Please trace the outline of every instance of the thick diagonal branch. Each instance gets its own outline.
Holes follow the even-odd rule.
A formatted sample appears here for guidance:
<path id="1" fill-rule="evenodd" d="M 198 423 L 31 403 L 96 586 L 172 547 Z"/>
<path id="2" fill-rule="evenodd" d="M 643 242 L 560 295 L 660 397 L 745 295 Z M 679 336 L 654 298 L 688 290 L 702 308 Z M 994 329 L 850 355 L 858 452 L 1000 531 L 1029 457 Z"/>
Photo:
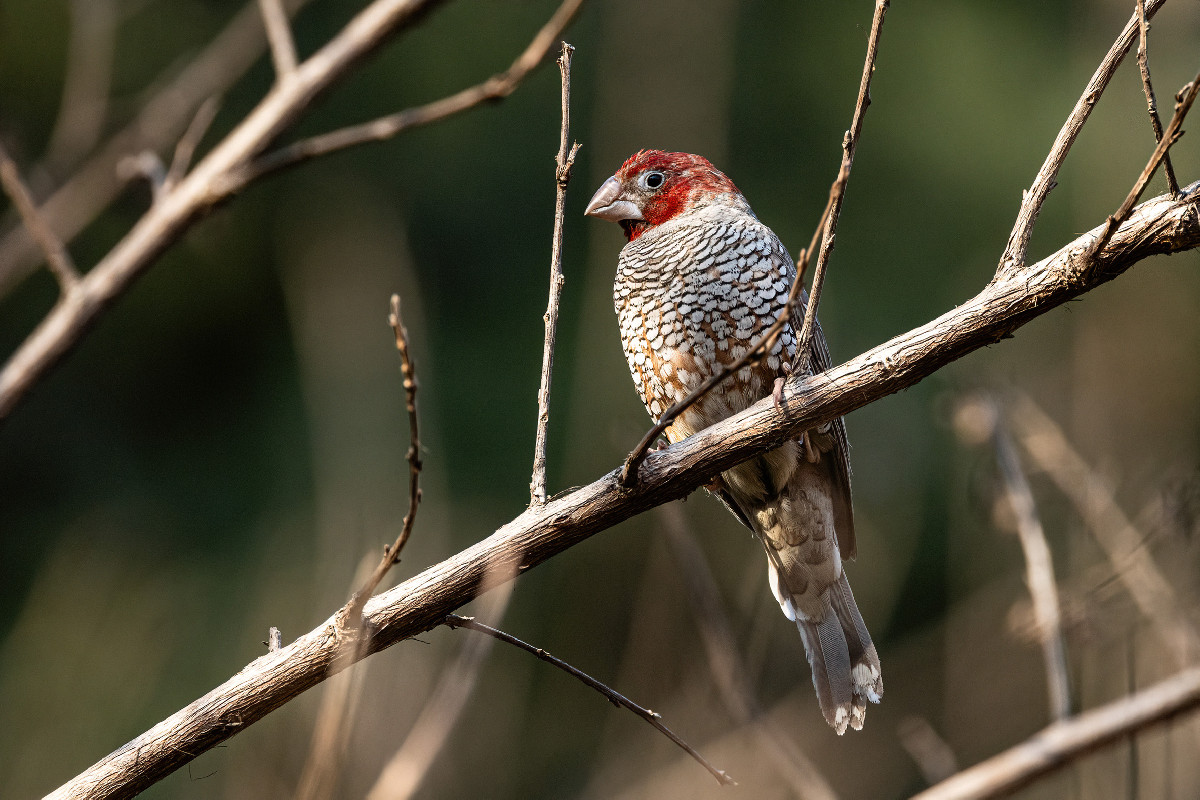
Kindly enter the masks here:
<path id="1" fill-rule="evenodd" d="M 486 539 L 369 601 L 364 610 L 364 626 L 373 633 L 366 652 L 375 652 L 443 623 L 445 616 L 474 597 L 488 574 L 520 574 L 595 534 L 652 507 L 689 494 L 719 472 L 769 450 L 815 426 L 911 386 L 946 365 L 984 346 L 999 342 L 1025 323 L 1113 278 L 1148 256 L 1200 247 L 1200 221 L 1194 183 L 1181 198 L 1158 197 L 1140 205 L 1090 264 L 1082 258 L 1101 231 L 1094 229 L 1015 277 L 994 279 L 980 294 L 927 324 L 899 336 L 835 368 L 785 387 L 785 404 L 779 408 L 769 398 L 644 460 L 636 488 L 621 487 L 616 469 L 591 484 L 526 511 Z M 225 683 L 104 758 L 51 795 L 54 799 L 130 797 L 325 679 L 339 650 L 335 617 L 284 648 L 257 659 Z"/>

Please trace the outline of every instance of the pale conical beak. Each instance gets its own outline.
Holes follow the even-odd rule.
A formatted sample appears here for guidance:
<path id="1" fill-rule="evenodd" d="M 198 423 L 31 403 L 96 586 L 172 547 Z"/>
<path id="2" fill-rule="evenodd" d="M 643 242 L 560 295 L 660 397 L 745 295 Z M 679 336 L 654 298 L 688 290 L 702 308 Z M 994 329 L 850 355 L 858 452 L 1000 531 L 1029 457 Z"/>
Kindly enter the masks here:
<path id="1" fill-rule="evenodd" d="M 617 222 L 624 220 L 643 220 L 642 212 L 635 203 L 621 197 L 621 185 L 615 176 L 608 178 L 597 191 L 591 199 L 585 210 L 585 214 L 599 218 Z"/>

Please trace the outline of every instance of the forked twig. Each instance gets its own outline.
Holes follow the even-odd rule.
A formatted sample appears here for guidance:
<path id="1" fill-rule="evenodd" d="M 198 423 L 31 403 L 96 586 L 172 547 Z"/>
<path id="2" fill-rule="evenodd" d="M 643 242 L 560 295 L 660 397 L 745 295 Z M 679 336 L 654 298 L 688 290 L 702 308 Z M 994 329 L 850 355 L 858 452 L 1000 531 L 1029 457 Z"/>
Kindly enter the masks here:
<path id="1" fill-rule="evenodd" d="M 49 269 L 58 282 L 62 294 L 67 295 L 77 286 L 80 276 L 65 246 L 41 216 L 29 190 L 21 178 L 19 170 L 4 148 L 0 145 L 0 183 L 11 200 L 23 222 L 44 253 Z"/>
<path id="2" fill-rule="evenodd" d="M 637 704 L 606 685 L 542 649 L 529 644 L 505 632 L 478 622 L 474 618 L 448 614 L 443 622 L 451 628 L 466 628 L 477 631 L 527 651 L 542 660 L 573 676 L 581 682 L 605 696 L 613 705 L 626 708 L 639 716 L 662 733 L 699 763 L 723 785 L 736 785 L 735 781 L 724 771 L 715 767 L 685 741 L 667 727 L 663 722 L 660 714 Z"/>
<path id="3" fill-rule="evenodd" d="M 544 316 L 545 334 L 541 377 L 538 395 L 538 413 L 535 444 L 535 454 L 530 488 L 532 504 L 543 504 L 546 499 L 546 456 L 549 403 L 559 306 L 564 279 L 562 264 L 562 247 L 566 192 L 575 158 L 580 147 L 578 141 L 568 150 L 570 138 L 570 72 L 573 47 L 564 41 L 557 61 L 561 76 L 561 118 L 560 143 L 556 158 L 556 202 L 553 232 L 548 306 Z"/>
<path id="4" fill-rule="evenodd" d="M 787 300 L 775 322 L 752 344 L 742 356 L 711 375 L 699 386 L 664 412 L 638 443 L 625 460 L 620 473 L 620 484 L 627 488 L 636 484 L 638 468 L 656 439 L 668 429 L 676 418 L 714 388 L 749 364 L 756 363 L 771 352 L 800 299 L 804 277 L 813 252 L 821 240 L 825 259 L 832 248 L 832 232 L 829 226 L 831 218 L 835 217 L 835 205 L 839 208 L 848 178 L 866 107 L 869 103 L 869 81 L 874 69 L 875 56 L 883 19 L 890 0 L 877 0 L 862 80 L 851 128 L 843 142 L 843 159 L 825 207 L 808 248 L 799 252 L 795 266 L 795 274 Z M 808 329 L 811 342 L 811 329 L 808 323 L 808 316 L 815 313 L 815 300 L 810 296 L 803 330 Z M 819 300 L 819 271 L 814 277 L 814 289 Z M 796 356 L 801 352 L 798 340 Z"/>
<path id="5" fill-rule="evenodd" d="M 811 347 L 816 325 L 816 312 L 820 301 L 827 264 L 834 245 L 840 213 L 867 107 L 871 104 L 870 83 L 874 72 L 879 40 L 889 0 L 877 0 L 858 94 L 850 128 L 843 138 L 843 155 L 838 174 L 830 190 L 829 210 L 823 221 L 824 228 L 802 327 L 799 333 L 791 367 L 792 373 L 802 375 L 807 371 L 811 362 Z"/>
<path id="6" fill-rule="evenodd" d="M 1161 162 L 1166 158 L 1168 150 L 1182 134 L 1181 125 L 1200 91 L 1200 72 L 1179 92 L 1175 111 L 1161 139 L 1158 143 L 1148 162 L 1124 201 L 1115 213 L 1109 216 L 1100 234 L 1088 250 L 1088 259 L 1093 260 L 1110 238 L 1115 230 L 1128 218 L 1141 195 Z"/>
<path id="7" fill-rule="evenodd" d="M 1145 0 L 1137 0 L 1137 8 L 1139 27 L 1139 42 L 1137 57 L 1149 114 L 1157 142 L 1161 141 L 1164 135 L 1149 71 L 1148 54 L 1148 26 L 1145 11 Z M 1169 155 L 1166 155 L 1163 162 L 1168 188 L 1172 196 L 1179 196 L 1180 188 Z"/>
<path id="8" fill-rule="evenodd" d="M 207 99 L 201 104 L 175 147 L 171 164 L 164 177 L 161 186 L 156 188 L 155 197 L 174 188 L 185 176 L 191 164 L 195 151 L 215 118 L 219 107 L 219 100 L 215 96 Z"/>
<path id="9" fill-rule="evenodd" d="M 1132 45 L 1140 27 L 1140 20 L 1152 17 L 1161 7 L 1166 0 L 1147 0 L 1143 8 L 1135 12 L 1102 60 L 1058 134 L 1032 185 L 1024 192 L 1017 218 L 996 271 L 996 279 L 1024 267 L 1029 242 L 1033 227 L 1049 192 L 1056 186 L 1055 178 L 1075 140 L 1116 70 Z"/>
<path id="10" fill-rule="evenodd" d="M 235 179 L 240 185 L 322 155 L 362 144 L 386 140 L 406 130 L 435 122 L 488 101 L 501 99 L 510 95 L 542 61 L 582 6 L 584 0 L 565 0 L 559 8 L 507 70 L 480 83 L 444 98 L 366 122 L 307 138 L 262 155 L 247 165 Z"/>

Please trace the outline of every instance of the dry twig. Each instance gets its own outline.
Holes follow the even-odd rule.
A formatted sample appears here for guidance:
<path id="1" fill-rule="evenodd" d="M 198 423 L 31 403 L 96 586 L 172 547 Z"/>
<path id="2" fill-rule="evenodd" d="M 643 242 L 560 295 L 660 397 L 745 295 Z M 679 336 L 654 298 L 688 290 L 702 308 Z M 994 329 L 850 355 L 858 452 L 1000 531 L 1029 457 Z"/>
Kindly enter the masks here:
<path id="1" fill-rule="evenodd" d="M 584 0 L 564 0 L 561 6 L 506 71 L 448 97 L 366 122 L 311 137 L 280 148 L 259 157 L 244 167 L 235 179 L 238 183 L 246 184 L 263 176 L 295 165 L 313 158 L 362 144 L 387 140 L 407 130 L 432 123 L 490 101 L 500 100 L 511 94 L 542 61 L 581 8 Z"/>
<path id="2" fill-rule="evenodd" d="M 851 127 L 843 142 L 843 160 L 823 212 L 809 246 L 798 254 L 795 265 L 795 274 L 787 300 L 775 322 L 752 344 L 742 356 L 711 375 L 699 386 L 665 411 L 646 433 L 627 457 L 622 468 L 621 485 L 629 487 L 636 483 L 638 470 L 650 447 L 680 415 L 714 388 L 749 364 L 754 363 L 770 354 L 802 295 L 803 279 L 813 252 L 821 240 L 823 255 L 827 260 L 836 223 L 829 227 L 830 220 L 835 218 L 846 186 L 866 107 L 869 103 L 869 82 L 874 70 L 874 63 L 884 15 L 891 0 L 877 0 L 860 89 Z M 811 342 L 811 331 L 808 320 L 810 314 L 815 316 L 815 307 L 820 291 L 819 276 L 824 270 L 820 269 L 814 277 L 814 289 L 818 297 L 810 297 L 801 334 L 808 329 Z M 775 387 L 775 400 L 780 402 L 782 382 Z M 796 357 L 801 353 L 801 344 L 798 337 Z"/>
<path id="3" fill-rule="evenodd" d="M 575 158 L 580 147 L 577 141 L 568 151 L 570 119 L 570 72 L 573 47 L 564 41 L 557 61 L 561 76 L 561 117 L 560 144 L 556 159 L 556 203 L 553 232 L 548 306 L 544 316 L 545 334 L 542 368 L 538 398 L 538 412 L 533 470 L 531 482 L 531 502 L 542 505 L 546 499 L 546 455 L 549 406 L 555 342 L 560 300 L 564 279 L 562 265 L 562 247 L 566 192 Z"/>
<path id="4" fill-rule="evenodd" d="M 201 104 L 176 145 L 170 167 L 162 179 L 161 184 L 155 187 L 155 200 L 159 199 L 162 194 L 173 189 L 186 174 L 196 150 L 215 118 L 219 107 L 219 102 L 216 97 L 210 97 Z"/>
<path id="5" fill-rule="evenodd" d="M 636 488 L 622 487 L 617 469 L 591 484 L 527 510 L 484 540 L 367 602 L 363 624 L 372 632 L 365 653 L 376 652 L 444 622 L 444 617 L 476 595 L 489 571 L 504 566 L 510 575 L 526 571 L 598 532 L 657 505 L 688 495 L 715 475 L 823 423 L 910 386 L 962 356 L 1006 338 L 1021 325 L 1111 279 L 1148 256 L 1200 247 L 1200 215 L 1191 185 L 1181 198 L 1158 197 L 1140 205 L 1097 257 L 1102 269 L 1083 270 L 1077 257 L 1097 233 L 1089 232 L 1019 275 L 992 281 L 980 294 L 933 320 L 823 373 L 785 386 L 786 413 L 769 399 L 646 458 Z M 257 659 L 223 684 L 102 759 L 51 794 L 52 800 L 129 797 L 327 678 L 340 650 L 337 615 L 280 650 Z"/>
<path id="6" fill-rule="evenodd" d="M 1142 545 L 1144 538 L 1117 503 L 1112 492 L 1070 445 L 1059 427 L 1027 397 L 1015 396 L 1011 406 L 1010 421 L 1019 442 L 1034 464 L 1044 471 L 1075 506 L 1110 561 L 1116 578 L 1121 581 L 1140 612 L 1156 630 L 1180 665 L 1188 664 L 1200 648 L 1200 641 L 1173 589 L 1156 565 L 1152 556 Z"/>
<path id="7" fill-rule="evenodd" d="M 1135 12 L 1102 60 L 1057 136 L 1031 187 L 1025 191 L 1015 224 L 995 274 L 997 279 L 1024 268 L 1028 245 L 1033 227 L 1049 192 L 1056 186 L 1055 178 L 1076 138 L 1086 122 L 1092 110 L 1137 36 L 1140 28 L 1140 20 L 1152 17 L 1161 7 L 1166 0 L 1147 0 L 1143 9 Z"/>
<path id="8" fill-rule="evenodd" d="M 811 362 L 811 343 L 815 332 L 817 308 L 820 300 L 828 260 L 833 248 L 840 214 L 867 108 L 870 104 L 870 83 L 874 72 L 879 40 L 889 0 L 877 0 L 858 94 L 850 128 L 843 137 L 843 155 L 837 176 L 831 188 L 827 212 L 823 220 L 823 232 L 802 327 L 797 336 L 796 350 L 791 364 L 793 373 L 805 374 Z"/>
<path id="9" fill-rule="evenodd" d="M 289 80 L 294 74 L 298 63 L 295 45 L 287 15 L 280 0 L 258 0 L 270 48 L 277 81 Z"/>
<path id="10" fill-rule="evenodd" d="M 256 61 L 266 44 L 262 21 L 255 0 L 251 0 L 194 59 L 170 78 L 164 77 L 136 117 L 104 144 L 61 186 L 40 206 L 42 216 L 61 239 L 69 242 L 116 198 L 131 176 L 120 174 L 117 166 L 133 153 L 160 152 L 171 146 L 181 134 L 198 107 L 207 98 L 222 95 Z M 37 248 L 20 225 L 0 238 L 0 297 L 5 295 L 39 264 Z M 294 13 L 310 0 L 284 0 L 287 13 Z M 90 0 L 82 0 L 81 5 L 91 5 Z"/>
<path id="11" fill-rule="evenodd" d="M 29 190 L 21 178 L 17 167 L 4 148 L 0 145 L 0 184 L 11 200 L 24 224 L 43 251 L 49 268 L 58 282 L 62 295 L 69 295 L 79 283 L 80 277 L 66 248 L 41 216 Z"/>
<path id="12" fill-rule="evenodd" d="M 715 767 L 697 751 L 665 725 L 660 714 L 637 704 L 603 683 L 544 650 L 529 644 L 508 633 L 478 622 L 473 618 L 450 614 L 445 619 L 445 624 L 452 628 L 468 628 L 525 650 L 540 659 L 571 675 L 584 684 L 600 693 L 614 705 L 630 710 L 662 733 L 706 769 L 721 785 L 736 785 L 735 781 L 724 771 Z"/>
<path id="13" fill-rule="evenodd" d="M 1172 118 L 1145 167 L 1124 201 L 1115 213 L 1108 218 L 1100 234 L 1090 251 L 1089 257 L 1102 248 L 1117 227 L 1127 218 L 1161 162 L 1167 155 L 1169 149 L 1182 134 L 1181 125 L 1200 91 L 1200 72 L 1196 77 L 1180 91 L 1175 111 Z"/>
<path id="14" fill-rule="evenodd" d="M 1145 0 L 1137 0 L 1137 9 L 1139 29 L 1139 42 L 1137 56 L 1148 112 L 1157 143 L 1161 141 L 1164 135 L 1150 74 L 1148 59 L 1148 26 L 1145 10 Z M 1170 157 L 1166 155 L 1163 161 L 1164 170 L 1169 190 L 1172 196 L 1178 196 L 1180 189 Z"/>
<path id="15" fill-rule="evenodd" d="M 234 194 L 263 172 L 252 167 L 258 153 L 294 123 L 311 102 L 393 34 L 413 24 L 438 4 L 438 0 L 374 0 L 318 51 L 297 68 L 292 79 L 278 84 L 186 177 L 147 211 L 128 234 L 80 281 L 70 303 L 60 303 L 52 309 L 0 370 L 0 420 L 8 415 L 33 386 L 74 346 L 93 322 L 173 243 L 217 204 Z M 500 89 L 462 93 L 425 109 L 417 122 L 427 123 L 511 92 L 539 62 L 541 54 L 532 45 L 521 58 L 528 57 L 499 79 Z M 535 40 L 535 45 L 554 23 L 564 23 L 583 0 L 567 0 Z"/>
<path id="16" fill-rule="evenodd" d="M 388 322 L 394 333 L 397 350 L 400 357 L 406 408 L 410 430 L 410 443 L 406 457 L 409 463 L 409 507 L 396 540 L 385 549 L 383 556 L 369 576 L 338 614 L 338 635 L 343 647 L 331 669 L 331 675 L 363 659 L 371 629 L 364 624 L 362 613 L 364 607 L 392 566 L 399 561 L 399 555 L 411 534 L 420 500 L 419 476 L 422 466 L 416 404 L 417 387 L 414 362 L 411 357 L 407 331 L 400 315 L 400 297 L 392 294 Z M 344 747 L 349 721 L 352 717 L 361 684 L 361 676 L 347 677 L 326 690 L 314 728 L 313 742 L 296 795 L 300 800 L 317 800 L 330 796 L 334 788 L 339 758 Z"/>
<path id="17" fill-rule="evenodd" d="M 792 736 L 764 714 L 751 689 L 745 666 L 738 655 L 738 646 L 708 562 L 693 536 L 687 529 L 678 502 L 661 507 L 659 515 L 666 523 L 663 527 L 671 551 L 677 563 L 704 646 L 707 659 L 715 682 L 725 707 L 737 723 L 750 731 L 764 752 L 774 764 L 779 774 L 790 786 L 794 796 L 806 800 L 836 800 L 836 794 L 818 766 L 805 753 L 792 743 Z"/>
<path id="18" fill-rule="evenodd" d="M 1006 795 L 1042 776 L 1099 748 L 1122 739 L 1135 732 L 1200 707 L 1200 668 L 1192 668 L 1136 693 L 1050 726 L 1014 747 L 969 768 L 915 796 L 912 800 L 975 800 Z"/>
<path id="19" fill-rule="evenodd" d="M 407 800 L 416 792 L 464 710 L 477 682 L 479 673 L 495 640 L 488 637 L 473 637 L 466 642 L 455 661 L 445 671 L 402 744 L 383 769 L 367 796 L 367 800 Z M 500 588 L 484 597 L 482 611 L 488 618 L 498 622 L 502 618 L 511 595 L 513 575 L 497 573 L 484 581 L 486 586 L 496 585 Z M 444 622 L 451 627 L 458 627 L 447 618 Z"/>
<path id="20" fill-rule="evenodd" d="M 956 410 L 955 421 L 960 437 L 973 444 L 991 441 L 1008 505 L 1012 511 L 1026 566 L 1026 580 L 1032 603 L 1038 640 L 1042 647 L 1052 720 L 1059 721 L 1070 715 L 1070 697 L 1058 591 L 1051 554 L 1028 481 L 996 403 L 989 398 L 972 397 L 963 401 Z"/>

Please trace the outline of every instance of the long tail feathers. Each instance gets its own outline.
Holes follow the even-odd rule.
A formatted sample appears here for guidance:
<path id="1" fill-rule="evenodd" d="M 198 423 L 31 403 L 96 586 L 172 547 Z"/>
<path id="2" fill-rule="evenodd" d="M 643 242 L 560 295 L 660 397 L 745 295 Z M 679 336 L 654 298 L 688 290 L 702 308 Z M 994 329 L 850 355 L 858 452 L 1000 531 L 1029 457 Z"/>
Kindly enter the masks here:
<path id="1" fill-rule="evenodd" d="M 797 613 L 796 624 L 801 636 L 812 672 L 814 685 L 823 715 L 840 736 L 849 727 L 859 731 L 864 725 L 867 702 L 879 703 L 883 693 L 881 670 L 878 656 L 854 599 L 846 577 L 843 573 L 827 591 L 824 601 L 826 613 L 821 621 L 815 621 Z"/>

